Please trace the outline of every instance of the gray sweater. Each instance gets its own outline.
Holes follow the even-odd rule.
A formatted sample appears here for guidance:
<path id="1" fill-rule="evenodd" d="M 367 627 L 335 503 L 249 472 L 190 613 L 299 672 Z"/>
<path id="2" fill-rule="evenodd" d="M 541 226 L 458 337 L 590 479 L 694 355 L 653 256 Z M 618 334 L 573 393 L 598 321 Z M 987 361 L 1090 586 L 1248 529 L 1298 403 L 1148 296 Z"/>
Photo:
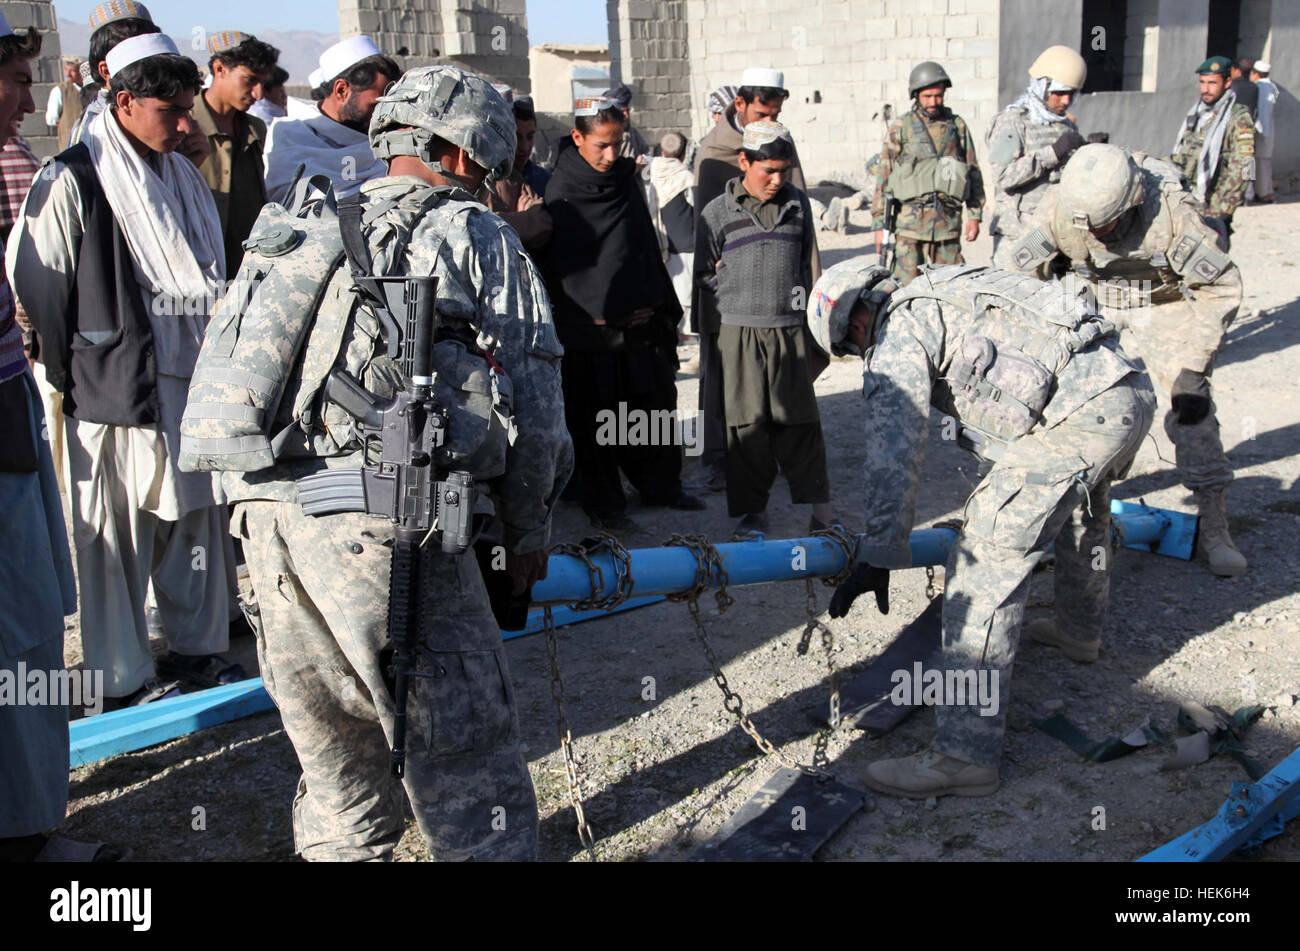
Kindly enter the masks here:
<path id="1" fill-rule="evenodd" d="M 702 211 L 696 234 L 695 281 L 701 292 L 702 306 L 716 307 L 723 324 L 756 327 L 785 327 L 801 325 L 812 284 L 812 253 L 816 246 L 812 213 L 805 193 L 787 183 L 763 206 L 761 217 L 768 221 L 776 211 L 774 224 L 766 228 L 758 216 L 744 205 L 754 203 L 739 178 L 728 181 L 725 191 Z"/>

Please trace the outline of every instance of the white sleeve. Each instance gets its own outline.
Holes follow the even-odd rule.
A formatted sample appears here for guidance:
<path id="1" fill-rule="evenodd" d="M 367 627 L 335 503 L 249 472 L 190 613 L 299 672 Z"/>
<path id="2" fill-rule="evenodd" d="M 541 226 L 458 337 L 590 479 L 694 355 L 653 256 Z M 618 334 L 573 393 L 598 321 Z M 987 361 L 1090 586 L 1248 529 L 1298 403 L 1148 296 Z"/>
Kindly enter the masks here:
<path id="1" fill-rule="evenodd" d="M 57 126 L 62 108 L 62 86 L 55 85 L 51 90 L 47 103 L 47 108 L 45 114 L 46 126 Z"/>

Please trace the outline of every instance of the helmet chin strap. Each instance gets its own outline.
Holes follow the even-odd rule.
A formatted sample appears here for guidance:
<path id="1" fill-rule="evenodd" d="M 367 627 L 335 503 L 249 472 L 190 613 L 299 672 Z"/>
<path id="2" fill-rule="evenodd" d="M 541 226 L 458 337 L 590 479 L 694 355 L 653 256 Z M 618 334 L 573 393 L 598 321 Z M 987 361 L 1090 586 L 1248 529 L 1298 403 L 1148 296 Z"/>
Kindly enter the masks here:
<path id="1" fill-rule="evenodd" d="M 429 160 L 425 159 L 426 165 L 438 174 L 454 183 L 470 194 L 475 194 L 478 188 L 472 181 L 447 169 L 439 160 Z"/>

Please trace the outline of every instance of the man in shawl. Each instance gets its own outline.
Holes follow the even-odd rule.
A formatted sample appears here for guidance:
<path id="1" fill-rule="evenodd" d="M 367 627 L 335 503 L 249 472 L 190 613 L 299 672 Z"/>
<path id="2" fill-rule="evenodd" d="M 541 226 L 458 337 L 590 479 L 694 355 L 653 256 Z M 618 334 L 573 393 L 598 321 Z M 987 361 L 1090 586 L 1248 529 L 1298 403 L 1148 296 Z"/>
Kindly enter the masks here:
<path id="1" fill-rule="evenodd" d="M 347 38 L 323 51 L 319 60 L 319 70 L 312 74 L 318 113 L 302 120 L 291 116 L 274 124 L 269 131 L 266 150 L 266 188 L 270 201 L 282 201 L 299 165 L 305 165 L 304 177 L 321 174 L 331 179 L 336 197 L 345 197 L 358 191 L 365 182 L 386 174 L 385 164 L 374 156 L 367 133 L 375 105 L 387 86 L 401 77 L 401 69 L 366 36 Z"/>
<path id="2" fill-rule="evenodd" d="M 576 471 L 583 508 L 597 527 L 628 533 L 638 528 L 627 516 L 620 467 L 647 505 L 698 511 L 704 504 L 681 490 L 682 453 L 671 433 L 666 440 L 661 426 L 628 427 L 625 434 L 612 420 L 661 419 L 676 411 L 676 327 L 683 314 L 661 256 L 650 215 L 640 188 L 635 160 L 618 155 L 624 132 L 624 114 L 612 99 L 577 99 L 572 140 L 576 148 L 562 150 L 545 196 L 555 227 L 545 274 L 560 340 L 565 349 L 562 366 L 566 419 L 574 443 Z"/>
<path id="3" fill-rule="evenodd" d="M 44 421 L 40 396 L 27 364 L 9 283 L 0 272 L 0 508 L 0 592 L 0 744 L 5 769 L 0 770 L 0 861 L 27 861 L 38 857 L 67 860 L 110 859 L 107 847 L 89 846 L 45 834 L 63 821 L 67 803 L 69 758 L 68 707 L 58 702 L 21 702 L 8 691 L 26 691 L 31 673 L 63 676 L 64 617 L 76 611 L 76 590 L 58 487 L 48 441 L 41 437 Z M 11 129 L 37 110 L 31 94 L 32 74 L 29 60 L 39 55 L 42 39 L 35 29 L 16 35 L 0 13 L 0 147 L 11 137 Z"/>
<path id="4" fill-rule="evenodd" d="M 790 93 L 784 86 L 784 74 L 780 70 L 756 67 L 744 70 L 733 101 L 726 106 L 722 116 L 700 142 L 695 164 L 695 216 L 697 230 L 702 209 L 724 192 L 727 182 L 741 176 L 739 161 L 744 128 L 751 122 L 767 119 L 776 122 Z M 700 375 L 699 402 L 702 445 L 701 461 L 707 472 L 707 485 L 711 490 L 722 491 L 725 487 L 726 429 L 723 408 L 723 381 L 718 339 L 721 325 L 720 318 L 710 299 L 701 300 L 697 293 L 691 311 L 691 329 L 700 335 Z M 789 174 L 789 184 L 805 193 L 807 189 L 796 150 Z M 814 246 L 811 277 L 814 282 L 821 273 L 819 254 Z"/>
<path id="5" fill-rule="evenodd" d="M 1188 113 L 1179 131 L 1170 161 L 1179 169 L 1206 217 L 1221 219 L 1229 234 L 1233 213 L 1244 200 L 1247 188 L 1255 173 L 1255 127 L 1249 110 L 1236 102 L 1236 94 L 1229 86 L 1228 72 L 1230 64 L 1225 56 L 1207 58 L 1198 68 L 1200 92 L 1199 100 Z"/>
<path id="6" fill-rule="evenodd" d="M 652 158 L 648 166 L 650 188 L 646 191 L 665 263 L 682 307 L 689 314 L 693 285 L 693 258 L 694 240 L 693 176 L 683 160 L 686 148 L 686 138 L 678 132 L 667 132 L 660 139 L 660 155 Z"/>
<path id="7" fill-rule="evenodd" d="M 7 270 L 40 341 L 48 381 L 62 392 L 67 431 L 68 483 L 82 612 L 81 627 L 86 667 L 104 671 L 105 694 L 123 705 L 155 700 L 171 691 L 156 675 L 210 686 L 243 678 L 243 669 L 217 656 L 228 648 L 228 596 L 232 580 L 224 542 L 228 521 L 219 485 L 211 475 L 179 472 L 179 423 L 205 327 L 226 272 L 220 221 L 210 191 L 193 163 L 175 152 L 192 130 L 191 110 L 201 85 L 197 67 L 163 34 L 145 34 L 120 42 L 108 55 L 111 106 L 86 131 L 84 141 L 60 154 L 48 171 L 37 177 L 8 246 Z M 151 581 L 170 650 L 154 668 L 145 616 L 145 591 Z"/>

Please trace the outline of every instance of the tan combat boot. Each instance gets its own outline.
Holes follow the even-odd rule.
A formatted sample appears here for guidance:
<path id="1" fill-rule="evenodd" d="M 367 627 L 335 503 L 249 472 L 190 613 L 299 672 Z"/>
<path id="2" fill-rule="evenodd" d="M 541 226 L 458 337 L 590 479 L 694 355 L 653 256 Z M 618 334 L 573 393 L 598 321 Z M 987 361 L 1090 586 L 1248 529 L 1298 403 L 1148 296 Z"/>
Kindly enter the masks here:
<path id="1" fill-rule="evenodd" d="M 1026 629 L 1030 638 L 1037 642 L 1059 647 L 1069 659 L 1082 663 L 1092 663 L 1098 659 L 1100 639 L 1088 641 L 1077 639 L 1059 630 L 1054 618 L 1041 618 L 1030 622 Z"/>
<path id="2" fill-rule="evenodd" d="M 1220 577 L 1233 577 L 1245 574 L 1249 564 L 1235 546 L 1229 534 L 1225 504 L 1225 490 L 1221 488 L 1194 491 L 1193 495 L 1199 512 L 1199 520 L 1197 536 L 1197 553 L 1207 559 L 1211 572 Z"/>
<path id="3" fill-rule="evenodd" d="M 932 750 L 928 750 L 908 757 L 878 760 L 868 766 L 865 778 L 866 785 L 877 791 L 896 796 L 921 799 L 945 795 L 972 796 L 992 795 L 999 787 L 999 774 L 997 769 L 977 766 Z"/>

